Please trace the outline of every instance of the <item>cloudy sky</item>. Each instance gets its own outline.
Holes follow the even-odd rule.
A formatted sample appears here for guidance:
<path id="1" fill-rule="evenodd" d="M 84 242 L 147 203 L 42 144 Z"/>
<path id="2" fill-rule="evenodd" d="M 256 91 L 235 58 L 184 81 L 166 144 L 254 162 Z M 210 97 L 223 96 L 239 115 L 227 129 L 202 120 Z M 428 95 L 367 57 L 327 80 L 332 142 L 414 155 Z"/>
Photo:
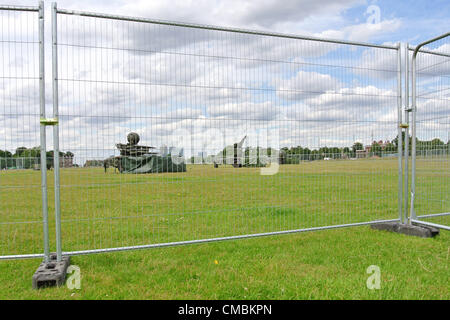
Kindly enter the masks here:
<path id="1" fill-rule="evenodd" d="M 320 36 L 342 39 L 368 41 L 377 43 L 392 42 L 408 42 L 415 44 L 444 32 L 450 28 L 450 3 L 445 0 L 430 0 L 424 1 L 412 0 L 406 1 L 326 0 L 286 0 L 282 2 L 275 0 L 173 0 L 169 1 L 159 0 L 97 0 L 93 1 L 81 0 L 59 0 L 58 6 L 63 8 L 96 12 L 145 17 L 164 20 L 183 21 L 195 23 L 254 29 L 261 29 L 285 33 L 306 34 L 314 34 Z M 369 18 L 373 15 L 372 6 L 377 6 L 379 10 L 379 26 L 375 28 L 368 28 L 366 22 L 375 22 Z M 19 1 L 10 2 L 25 5 L 35 5 L 36 1 Z M 45 1 L 49 8 L 51 1 Z"/>
<path id="2" fill-rule="evenodd" d="M 373 139 L 391 140 L 396 134 L 397 108 L 397 51 L 389 48 L 378 48 L 206 30 L 157 24 L 149 24 L 65 15 L 58 17 L 58 53 L 61 150 L 75 152 L 78 164 L 93 158 L 102 159 L 117 153 L 113 144 L 125 141 L 127 132 L 134 131 L 140 133 L 142 143 L 158 147 L 164 145 L 184 148 L 186 156 L 204 151 L 211 154 L 247 135 L 246 145 L 279 147 L 300 145 L 315 148 L 325 146 L 350 146 L 355 140 L 368 144 Z M 446 1 L 358 1 L 349 0 L 313 1 L 302 0 L 226 1 L 72 1 L 62 0 L 57 2 L 60 8 L 250 29 L 372 43 L 393 46 L 399 41 L 415 44 L 450 30 L 450 3 Z M 0 92 L 0 149 L 14 150 L 18 146 L 38 146 L 38 74 L 35 13 L 20 14 L 0 13 L 0 54 L 2 66 Z M 440 121 L 425 122 L 418 129 L 423 138 L 439 137 L 447 141 L 449 129 L 449 59 L 427 55 L 418 62 L 423 74 L 419 83 L 423 109 L 429 118 Z M 50 45 L 46 52 L 47 110 L 52 111 Z M 450 53 L 450 41 L 446 39 L 428 49 Z M 50 2 L 46 2 L 46 38 L 49 45 Z M 35 5 L 35 1 L 15 1 L 15 4 Z"/>

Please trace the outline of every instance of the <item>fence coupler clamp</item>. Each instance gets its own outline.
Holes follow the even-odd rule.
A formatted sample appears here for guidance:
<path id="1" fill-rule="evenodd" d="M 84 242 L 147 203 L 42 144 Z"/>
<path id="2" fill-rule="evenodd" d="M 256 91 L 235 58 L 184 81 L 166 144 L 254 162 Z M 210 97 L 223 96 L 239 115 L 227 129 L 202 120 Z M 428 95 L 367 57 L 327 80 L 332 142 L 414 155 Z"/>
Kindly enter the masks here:
<path id="1" fill-rule="evenodd" d="M 401 128 L 405 129 L 409 127 L 409 124 L 405 123 L 401 123 L 403 124 L 400 124 L 400 128 Z"/>
<path id="2" fill-rule="evenodd" d="M 57 118 L 41 118 L 40 120 L 40 124 L 46 126 L 51 126 L 58 125 L 59 121 Z"/>

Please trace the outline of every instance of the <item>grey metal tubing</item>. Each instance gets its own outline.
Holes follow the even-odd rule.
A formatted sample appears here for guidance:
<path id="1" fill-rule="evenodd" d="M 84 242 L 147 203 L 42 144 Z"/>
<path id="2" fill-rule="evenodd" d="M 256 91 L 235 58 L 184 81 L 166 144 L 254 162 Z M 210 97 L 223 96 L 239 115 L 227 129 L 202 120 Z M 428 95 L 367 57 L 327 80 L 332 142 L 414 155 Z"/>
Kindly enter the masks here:
<path id="1" fill-rule="evenodd" d="M 324 230 L 329 229 L 335 229 L 339 228 L 361 226 L 371 224 L 389 222 L 400 222 L 400 219 L 390 219 L 386 220 L 377 220 L 369 222 L 364 222 L 338 225 L 321 227 L 317 227 L 300 229 L 272 232 L 253 234 L 205 239 L 163 243 L 155 244 L 132 246 L 111 248 L 87 250 L 62 252 L 63 256 L 69 256 L 93 254 L 134 250 L 142 249 L 159 248 L 183 245 L 204 243 L 220 241 L 233 240 L 258 237 L 278 235 Z M 18 259 L 37 258 L 43 256 L 38 254 L 28 254 L 26 255 L 0 256 L 0 260 L 5 259 Z"/>
<path id="2" fill-rule="evenodd" d="M 423 215 L 417 216 L 418 219 L 422 218 L 426 218 L 437 217 L 450 215 L 450 212 L 445 212 L 447 213 L 443 213 L 433 214 Z"/>
<path id="3" fill-rule="evenodd" d="M 114 252 L 132 250 L 167 247 L 182 245 L 203 243 L 219 241 L 232 240 L 251 238 L 266 236 L 270 236 L 288 234 L 304 232 L 317 231 L 329 229 L 334 229 L 348 227 L 360 226 L 377 223 L 388 222 L 398 222 L 400 219 L 393 219 L 389 220 L 379 220 L 377 221 L 338 225 L 321 227 L 318 227 L 272 232 L 244 235 L 224 237 L 205 239 L 187 241 L 173 242 L 157 244 L 134 246 L 101 249 L 85 250 L 79 251 L 63 252 L 63 256 L 81 255 L 101 253 Z"/>
<path id="4" fill-rule="evenodd" d="M 417 55 L 420 49 L 424 46 L 428 44 L 450 36 L 450 32 L 446 33 L 434 38 L 427 41 L 423 42 L 415 47 L 412 57 L 412 129 L 412 166 L 411 189 L 411 198 L 410 215 L 410 219 L 417 219 L 417 217 L 414 208 L 415 186 L 416 174 L 416 113 L 417 109 L 416 102 L 416 61 Z"/>
<path id="5" fill-rule="evenodd" d="M 30 11 L 39 12 L 40 10 L 41 2 L 40 2 L 38 7 L 28 6 L 14 6 L 4 5 L 0 5 L 0 10 L 19 11 Z"/>
<path id="6" fill-rule="evenodd" d="M 387 45 L 381 45 L 361 42 L 322 38 L 307 36 L 269 32 L 235 28 L 223 27 L 210 25 L 206 25 L 190 23 L 186 23 L 170 21 L 131 17 L 127 16 L 116 15 L 79 11 L 75 10 L 57 9 L 57 14 L 73 15 L 89 17 L 110 19 L 134 22 L 139 22 L 156 24 L 191 28 L 230 32 L 275 37 L 315 41 L 351 45 L 397 50 L 397 46 Z"/>
<path id="7" fill-rule="evenodd" d="M 402 84 L 401 77 L 402 73 L 401 62 L 401 45 L 402 44 L 398 43 L 397 62 L 397 93 L 398 97 L 397 101 L 398 117 L 397 125 L 398 123 L 398 140 L 397 138 L 398 145 L 398 200 L 399 220 L 403 223 L 405 223 L 403 216 L 402 204 L 403 196 L 403 183 L 402 152 L 402 130 L 401 126 L 402 122 Z"/>
<path id="8" fill-rule="evenodd" d="M 441 56 L 446 57 L 450 57 L 450 52 L 449 54 L 440 52 L 433 51 L 425 49 L 421 49 L 419 48 L 418 52 L 423 53 L 425 53 L 433 55 Z M 414 52 L 416 47 L 414 47 L 410 46 L 409 50 Z"/>
<path id="9" fill-rule="evenodd" d="M 410 124 L 409 117 L 409 49 L 409 45 L 407 42 L 404 49 L 405 57 L 405 106 L 404 110 L 405 118 L 405 122 L 407 126 L 405 129 L 405 146 L 404 157 L 405 161 L 404 168 L 404 197 L 403 199 L 404 203 L 403 207 L 404 211 L 404 215 L 403 219 L 406 223 L 408 215 L 408 207 L 409 185 L 409 122 Z"/>
<path id="10" fill-rule="evenodd" d="M 46 161 L 47 163 L 46 148 L 46 126 L 43 124 L 40 125 L 40 157 L 42 200 L 43 227 L 44 255 L 44 261 L 48 263 L 50 254 L 49 247 L 49 238 L 48 215 L 48 206 L 47 183 L 47 168 Z M 45 63 L 44 32 L 44 4 L 42 0 L 39 4 L 39 71 L 39 80 L 40 102 L 40 118 L 46 118 L 45 107 L 45 68 L 44 61 Z"/>
<path id="11" fill-rule="evenodd" d="M 0 260 L 12 260 L 27 259 L 31 259 L 44 258 L 45 260 L 45 255 L 43 254 L 23 254 L 21 255 L 8 255 L 0 256 Z M 48 262 L 47 260 L 46 262 Z"/>
<path id="12" fill-rule="evenodd" d="M 422 225 L 429 226 L 433 227 L 450 231 L 450 226 L 448 226 L 437 224 L 432 223 L 428 222 L 420 221 L 422 220 L 411 219 L 412 222 L 418 224 Z"/>
<path id="13" fill-rule="evenodd" d="M 53 125 L 54 162 L 54 168 L 55 212 L 55 221 L 56 243 L 57 262 L 62 260 L 62 248 L 61 225 L 60 193 L 60 180 L 59 139 L 59 124 Z M 52 63 L 53 85 L 53 117 L 58 120 L 59 115 L 58 100 L 58 72 L 57 49 L 57 7 L 55 1 L 52 4 Z"/>

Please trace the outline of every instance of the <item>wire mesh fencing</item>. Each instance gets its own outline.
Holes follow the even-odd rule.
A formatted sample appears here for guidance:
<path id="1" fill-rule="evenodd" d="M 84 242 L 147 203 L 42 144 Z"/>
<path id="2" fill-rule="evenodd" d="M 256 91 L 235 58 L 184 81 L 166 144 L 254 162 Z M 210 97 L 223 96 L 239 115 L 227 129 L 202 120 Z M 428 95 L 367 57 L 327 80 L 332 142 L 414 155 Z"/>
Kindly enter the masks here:
<path id="1" fill-rule="evenodd" d="M 415 71 L 415 80 L 416 84 L 415 101 L 417 107 L 416 116 L 416 168 L 415 172 L 416 176 L 414 198 L 414 214 L 423 221 L 440 225 L 450 228 L 450 33 L 444 37 L 427 44 L 419 49 L 417 53 Z"/>
<path id="2" fill-rule="evenodd" d="M 41 147 L 39 123 L 42 91 L 41 90 L 40 48 L 41 24 L 42 12 L 39 7 L 22 7 L 0 6 L 0 256 L 22 255 L 32 253 L 43 253 L 43 224 L 41 176 L 39 172 L 41 161 Z"/>
<path id="3" fill-rule="evenodd" d="M 399 46 L 374 45 L 243 30 L 69 11 L 57 8 L 57 54 L 58 74 L 54 85 L 58 91 L 60 150 L 65 160 L 61 168 L 61 210 L 63 249 L 67 253 L 85 253 L 281 233 L 361 224 L 382 220 L 398 220 L 398 117 L 401 100 Z"/>

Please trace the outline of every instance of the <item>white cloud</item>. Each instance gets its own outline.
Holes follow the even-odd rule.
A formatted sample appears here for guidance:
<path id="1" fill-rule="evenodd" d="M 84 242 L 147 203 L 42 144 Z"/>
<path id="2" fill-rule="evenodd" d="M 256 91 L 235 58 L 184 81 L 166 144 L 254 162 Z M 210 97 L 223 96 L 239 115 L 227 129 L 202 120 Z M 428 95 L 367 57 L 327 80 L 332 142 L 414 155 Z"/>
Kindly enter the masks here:
<path id="1" fill-rule="evenodd" d="M 294 77 L 287 79 L 274 79 L 273 81 L 277 88 L 279 96 L 285 99 L 292 100 L 305 99 L 311 96 L 323 94 L 327 91 L 335 91 L 341 87 L 340 81 L 329 74 L 325 74 L 314 72 L 299 71 Z"/>
<path id="2" fill-rule="evenodd" d="M 357 66 L 354 71 L 355 74 L 366 76 L 376 79 L 381 79 L 382 81 L 386 81 L 394 79 L 397 77 L 397 57 L 396 53 L 376 48 L 369 48 L 364 51 Z"/>
<path id="3" fill-rule="evenodd" d="M 332 13 L 337 14 L 361 1 L 352 0 L 336 0 L 328 1 L 326 6 L 319 2 L 314 0 L 285 0 L 281 6 L 279 1 L 275 0 L 262 0 L 257 2 L 248 0 L 232 0 L 222 1 L 198 0 L 194 1 L 176 0 L 168 2 L 164 1 L 148 1 L 140 0 L 122 5 L 122 10 L 133 14 L 150 16 L 155 17 L 164 17 L 164 19 L 196 22 L 201 20 L 201 23 L 231 26 L 269 28 L 281 23 L 292 21 L 296 22 L 307 18 L 312 15 L 322 15 Z"/>
<path id="4" fill-rule="evenodd" d="M 326 37 L 334 39 L 342 39 L 354 41 L 358 41 L 367 42 L 372 39 L 376 39 L 381 36 L 385 36 L 387 34 L 395 31 L 401 27 L 401 21 L 398 19 L 393 19 L 389 20 L 383 20 L 378 23 L 374 24 L 368 23 L 364 23 L 346 26 L 338 30 L 326 30 L 316 35 L 319 36 Z"/>
<path id="5" fill-rule="evenodd" d="M 160 25 L 144 24 L 69 16 L 60 16 L 59 81 L 61 127 L 61 149 L 73 151 L 78 158 L 105 157 L 115 153 L 115 143 L 124 141 L 129 130 L 141 133 L 141 143 L 156 146 L 173 144 L 173 130 L 181 129 L 191 133 L 193 144 L 185 149 L 200 149 L 205 143 L 207 130 L 229 129 L 223 143 L 229 144 L 251 131 L 276 127 L 280 132 L 280 140 L 287 144 L 298 144 L 316 147 L 325 144 L 332 146 L 350 145 L 356 139 L 369 142 L 372 136 L 392 139 L 396 134 L 396 101 L 395 84 L 396 51 L 349 46 L 313 41 L 258 36 Z M 306 30 L 294 29 L 314 21 L 328 27 L 314 34 L 322 37 L 364 41 L 371 41 L 400 28 L 401 19 L 382 20 L 378 25 L 361 24 L 351 25 L 345 22 L 341 13 L 357 2 L 335 0 L 325 7 L 318 1 L 288 1 L 282 5 L 275 1 L 216 1 L 188 2 L 137 1 L 59 2 L 60 7 L 112 13 L 233 26 L 312 34 Z M 39 111 L 37 81 L 24 79 L 27 74 L 37 75 L 36 50 L 12 55 L 9 45 L 1 44 L 0 51 L 3 75 L 19 76 L 17 80 L 0 80 L 0 133 L 8 137 L 0 141 L 0 149 L 14 149 L 21 144 L 30 147 L 38 143 L 38 118 L 23 115 Z M 342 24 L 342 28 L 334 28 L 323 21 L 331 16 Z M 429 91 L 437 84 L 432 81 L 422 87 Z M 8 117 L 7 110 L 13 110 L 13 117 Z M 426 60 L 431 64 L 439 61 Z"/>

